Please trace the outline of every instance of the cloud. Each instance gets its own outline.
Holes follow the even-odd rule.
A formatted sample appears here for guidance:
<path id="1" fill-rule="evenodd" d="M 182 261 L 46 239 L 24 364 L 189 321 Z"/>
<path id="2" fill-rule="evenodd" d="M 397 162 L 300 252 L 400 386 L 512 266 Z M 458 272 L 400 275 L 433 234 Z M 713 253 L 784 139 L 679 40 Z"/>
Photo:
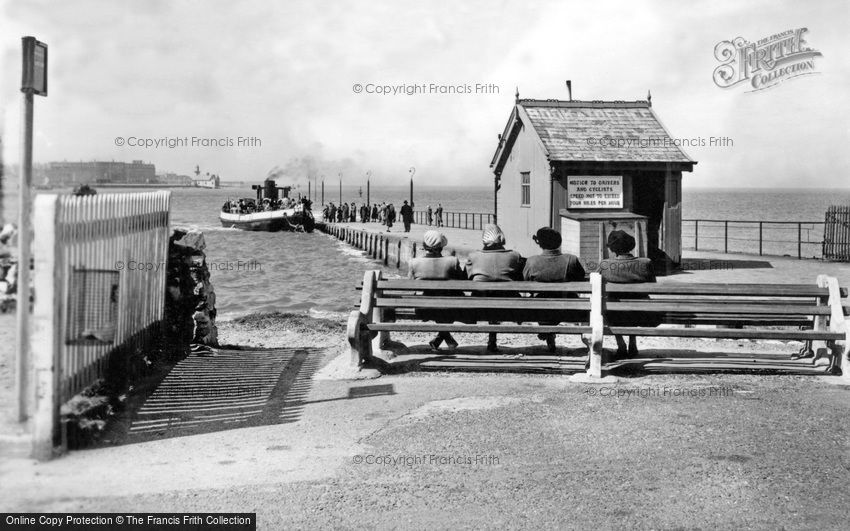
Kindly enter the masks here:
<path id="1" fill-rule="evenodd" d="M 747 4 L 692 3 L 686 10 L 670 0 L 638 4 L 536 2 L 531 5 L 478 0 L 465 2 L 342 2 L 330 4 L 301 1 L 273 4 L 253 2 L 6 2 L 1 6 L 9 29 L 0 39 L 3 73 L 19 72 L 19 35 L 34 34 L 50 45 L 50 97 L 37 100 L 35 160 L 140 159 L 155 162 L 159 170 L 186 173 L 197 164 L 228 179 L 260 179 L 273 167 L 310 173 L 312 166 L 297 166 L 311 159 L 325 175 L 363 175 L 370 169 L 376 183 L 405 181 L 410 165 L 437 183 L 490 183 L 489 161 L 512 105 L 516 85 L 523 97 L 566 98 L 564 79 L 572 79 L 576 99 L 640 99 L 651 88 L 655 110 L 676 137 L 727 136 L 734 140 L 733 148 L 688 150 L 699 163 L 686 185 L 843 185 L 850 163 L 843 155 L 847 140 L 848 103 L 841 96 L 850 77 L 850 67 L 842 60 L 848 7 L 837 1 L 808 6 L 788 1 Z M 799 26 L 810 27 L 809 43 L 823 52 L 819 76 L 796 80 L 762 94 L 718 89 L 711 80 L 714 44 L 739 35 L 754 39 Z M 148 149 L 114 146 L 115 136 L 130 137 L 258 137 L 259 147 Z M 353 84 L 496 84 L 494 94 L 428 94 L 385 96 L 353 92 Z M 17 75 L 3 75 L 0 88 L 7 132 L 19 130 Z M 18 138 L 5 135 L 6 162 L 16 159 Z"/>

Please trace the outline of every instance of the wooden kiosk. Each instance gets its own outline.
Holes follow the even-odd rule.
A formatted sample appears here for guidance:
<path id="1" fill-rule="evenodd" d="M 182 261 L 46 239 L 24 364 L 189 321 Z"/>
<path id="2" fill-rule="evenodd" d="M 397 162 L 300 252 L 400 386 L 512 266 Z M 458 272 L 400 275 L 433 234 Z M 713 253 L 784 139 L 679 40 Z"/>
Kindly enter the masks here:
<path id="1" fill-rule="evenodd" d="M 635 254 L 653 259 L 663 271 L 681 262 L 681 173 L 692 171 L 694 164 L 660 122 L 649 99 L 636 101 L 575 101 L 517 99 L 491 163 L 495 178 L 497 220 L 506 235 L 508 246 L 527 256 L 540 252 L 530 237 L 541 227 L 548 226 L 563 233 L 562 251 L 577 255 L 585 264 L 607 257 L 606 240 L 611 230 L 620 229 L 633 235 L 637 243 Z"/>

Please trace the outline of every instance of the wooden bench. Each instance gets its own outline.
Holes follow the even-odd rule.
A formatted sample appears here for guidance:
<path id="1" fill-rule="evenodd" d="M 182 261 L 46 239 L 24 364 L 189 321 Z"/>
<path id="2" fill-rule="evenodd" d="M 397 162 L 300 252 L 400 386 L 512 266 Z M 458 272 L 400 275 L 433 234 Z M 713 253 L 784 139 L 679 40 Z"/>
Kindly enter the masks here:
<path id="1" fill-rule="evenodd" d="M 558 283 L 385 280 L 379 271 L 369 271 L 364 274 L 360 308 L 350 314 L 348 332 L 353 365 L 359 366 L 372 360 L 372 354 L 388 344 L 391 332 L 520 333 L 580 334 L 589 336 L 589 377 L 602 377 L 602 371 L 637 364 L 649 370 L 761 370 L 799 372 L 829 372 L 838 367 L 850 379 L 847 346 L 850 342 L 850 327 L 845 317 L 848 312 L 841 302 L 848 290 L 839 288 L 836 278 L 820 276 L 816 285 L 784 284 L 651 283 L 643 284 L 604 283 L 598 273 L 591 273 L 589 282 Z M 670 356 L 609 361 L 603 358 L 602 342 L 605 335 L 657 337 L 800 341 L 806 345 L 798 356 L 759 355 L 745 357 L 679 356 L 673 351 Z M 454 312 L 455 323 L 422 322 L 421 310 Z M 637 324 L 622 326 L 624 314 Z M 576 294 L 578 298 L 563 297 L 564 292 Z M 647 320 L 660 326 L 640 326 Z M 561 323 L 540 325 L 540 321 Z"/>

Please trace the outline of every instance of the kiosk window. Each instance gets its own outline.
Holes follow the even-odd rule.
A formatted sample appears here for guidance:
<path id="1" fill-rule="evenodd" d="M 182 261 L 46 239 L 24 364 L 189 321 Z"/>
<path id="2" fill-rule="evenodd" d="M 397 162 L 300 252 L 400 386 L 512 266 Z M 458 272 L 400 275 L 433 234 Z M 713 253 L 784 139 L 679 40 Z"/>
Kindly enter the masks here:
<path id="1" fill-rule="evenodd" d="M 530 172 L 521 172 L 521 206 L 530 206 L 531 201 L 530 188 Z"/>

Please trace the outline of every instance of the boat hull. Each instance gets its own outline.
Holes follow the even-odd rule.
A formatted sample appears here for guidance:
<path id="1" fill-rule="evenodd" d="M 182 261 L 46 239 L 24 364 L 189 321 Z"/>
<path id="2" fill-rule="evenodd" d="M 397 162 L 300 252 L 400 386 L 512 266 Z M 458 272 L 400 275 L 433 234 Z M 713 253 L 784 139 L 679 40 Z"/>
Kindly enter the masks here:
<path id="1" fill-rule="evenodd" d="M 270 232 L 281 231 L 297 231 L 312 232 L 315 224 L 311 214 L 290 209 L 284 210 L 260 212 L 248 214 L 233 214 L 224 212 L 220 212 L 220 220 L 223 227 L 251 231 L 266 231 Z"/>

